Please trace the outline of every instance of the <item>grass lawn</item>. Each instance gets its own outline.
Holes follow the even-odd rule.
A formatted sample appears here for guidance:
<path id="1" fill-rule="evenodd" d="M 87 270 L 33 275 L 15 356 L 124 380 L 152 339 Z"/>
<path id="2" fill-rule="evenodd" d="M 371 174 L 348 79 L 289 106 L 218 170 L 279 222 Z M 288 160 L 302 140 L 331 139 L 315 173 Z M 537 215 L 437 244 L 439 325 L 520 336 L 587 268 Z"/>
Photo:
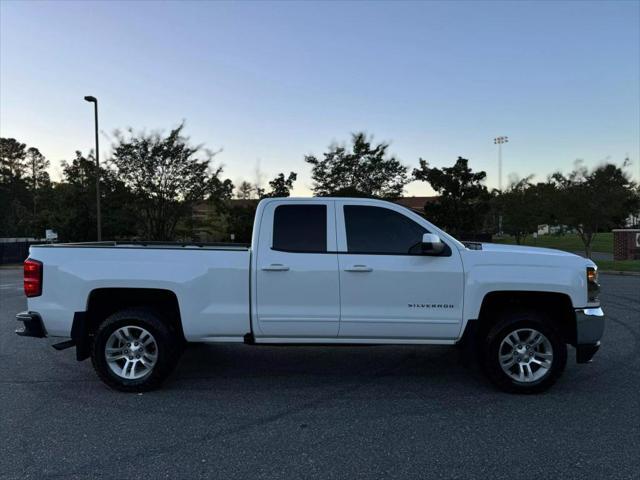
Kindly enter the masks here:
<path id="1" fill-rule="evenodd" d="M 626 260 L 620 261 L 610 260 L 612 261 L 604 260 L 596 260 L 595 262 L 598 266 L 599 270 L 604 271 L 619 271 L 636 272 L 640 272 L 640 260 Z"/>
<path id="2" fill-rule="evenodd" d="M 584 251 L 583 243 L 577 234 L 568 234 L 566 235 L 546 235 L 540 236 L 536 239 L 531 236 L 527 236 L 521 244 L 525 245 L 549 248 L 553 248 L 571 252 Z M 613 253 L 613 232 L 607 233 L 597 233 L 592 242 L 592 251 L 597 252 L 602 252 Z M 497 243 L 516 244 L 515 238 L 510 236 L 501 237 L 494 237 L 493 242 Z"/>

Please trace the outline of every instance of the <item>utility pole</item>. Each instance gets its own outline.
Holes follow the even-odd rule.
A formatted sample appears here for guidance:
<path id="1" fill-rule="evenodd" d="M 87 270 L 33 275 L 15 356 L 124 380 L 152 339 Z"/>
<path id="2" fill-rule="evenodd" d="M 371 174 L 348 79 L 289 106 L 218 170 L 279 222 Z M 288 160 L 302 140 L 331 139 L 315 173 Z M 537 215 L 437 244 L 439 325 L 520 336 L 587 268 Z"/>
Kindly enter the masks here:
<path id="1" fill-rule="evenodd" d="M 98 102 L 96 98 L 92 96 L 85 96 L 83 100 L 94 104 L 95 126 L 95 149 L 96 171 L 96 197 L 97 219 L 97 240 L 102 241 L 101 224 L 101 217 L 100 194 L 100 178 L 99 155 L 99 147 L 98 124 Z"/>
<path id="2" fill-rule="evenodd" d="M 508 143 L 508 136 L 499 136 L 494 139 L 494 144 L 498 144 L 498 188 L 501 194 L 503 189 L 502 184 L 502 144 Z M 502 226 L 502 216 L 501 213 L 498 217 L 498 232 L 501 237 L 503 235 Z"/>
<path id="3" fill-rule="evenodd" d="M 498 188 L 501 193 L 502 191 L 502 144 L 508 143 L 508 136 L 500 136 L 495 138 L 494 139 L 494 144 L 498 144 Z"/>

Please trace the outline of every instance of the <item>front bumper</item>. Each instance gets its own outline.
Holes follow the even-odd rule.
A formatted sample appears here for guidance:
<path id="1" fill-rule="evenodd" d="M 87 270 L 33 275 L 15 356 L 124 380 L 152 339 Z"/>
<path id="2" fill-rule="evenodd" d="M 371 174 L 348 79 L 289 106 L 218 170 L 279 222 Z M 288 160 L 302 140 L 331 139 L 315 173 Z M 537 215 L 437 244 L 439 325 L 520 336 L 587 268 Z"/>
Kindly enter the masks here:
<path id="1" fill-rule="evenodd" d="M 15 330 L 15 333 L 20 336 L 28 336 L 32 337 L 43 338 L 47 336 L 47 333 L 43 323 L 42 319 L 38 313 L 26 311 L 25 312 L 21 312 L 16 315 L 16 320 L 23 323 L 23 327 L 20 327 Z"/>
<path id="2" fill-rule="evenodd" d="M 577 363 L 588 363 L 599 349 L 600 345 L 600 341 L 604 333 L 605 321 L 605 316 L 603 310 L 599 308 L 589 308 L 579 309 L 575 310 L 576 318 L 576 359 Z"/>

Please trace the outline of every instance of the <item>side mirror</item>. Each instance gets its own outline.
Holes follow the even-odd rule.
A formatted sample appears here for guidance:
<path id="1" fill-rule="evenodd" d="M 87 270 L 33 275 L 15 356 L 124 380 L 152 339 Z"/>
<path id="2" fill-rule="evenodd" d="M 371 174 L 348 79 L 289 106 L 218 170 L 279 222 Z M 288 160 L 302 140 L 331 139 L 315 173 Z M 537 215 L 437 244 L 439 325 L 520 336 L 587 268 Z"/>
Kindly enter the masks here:
<path id="1" fill-rule="evenodd" d="M 424 233 L 422 239 L 421 250 L 423 255 L 437 256 L 442 254 L 445 249 L 445 244 L 443 243 L 438 235 L 430 233 Z"/>

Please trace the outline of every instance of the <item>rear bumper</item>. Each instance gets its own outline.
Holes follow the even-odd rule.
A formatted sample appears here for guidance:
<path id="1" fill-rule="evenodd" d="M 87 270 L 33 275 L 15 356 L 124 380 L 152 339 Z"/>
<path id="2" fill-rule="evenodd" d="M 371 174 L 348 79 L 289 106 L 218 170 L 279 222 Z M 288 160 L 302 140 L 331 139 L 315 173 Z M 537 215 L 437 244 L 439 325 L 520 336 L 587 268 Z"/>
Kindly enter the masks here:
<path id="1" fill-rule="evenodd" d="M 605 326 L 605 315 L 601 308 L 576 309 L 576 359 L 577 363 L 589 363 L 600 347 L 600 341 L 603 335 Z"/>
<path id="2" fill-rule="evenodd" d="M 47 333 L 43 323 L 42 319 L 38 313 L 26 311 L 25 312 L 21 312 L 16 315 L 16 320 L 23 323 L 23 326 L 16 329 L 15 333 L 20 336 L 26 336 L 39 338 L 43 338 L 47 336 Z"/>

